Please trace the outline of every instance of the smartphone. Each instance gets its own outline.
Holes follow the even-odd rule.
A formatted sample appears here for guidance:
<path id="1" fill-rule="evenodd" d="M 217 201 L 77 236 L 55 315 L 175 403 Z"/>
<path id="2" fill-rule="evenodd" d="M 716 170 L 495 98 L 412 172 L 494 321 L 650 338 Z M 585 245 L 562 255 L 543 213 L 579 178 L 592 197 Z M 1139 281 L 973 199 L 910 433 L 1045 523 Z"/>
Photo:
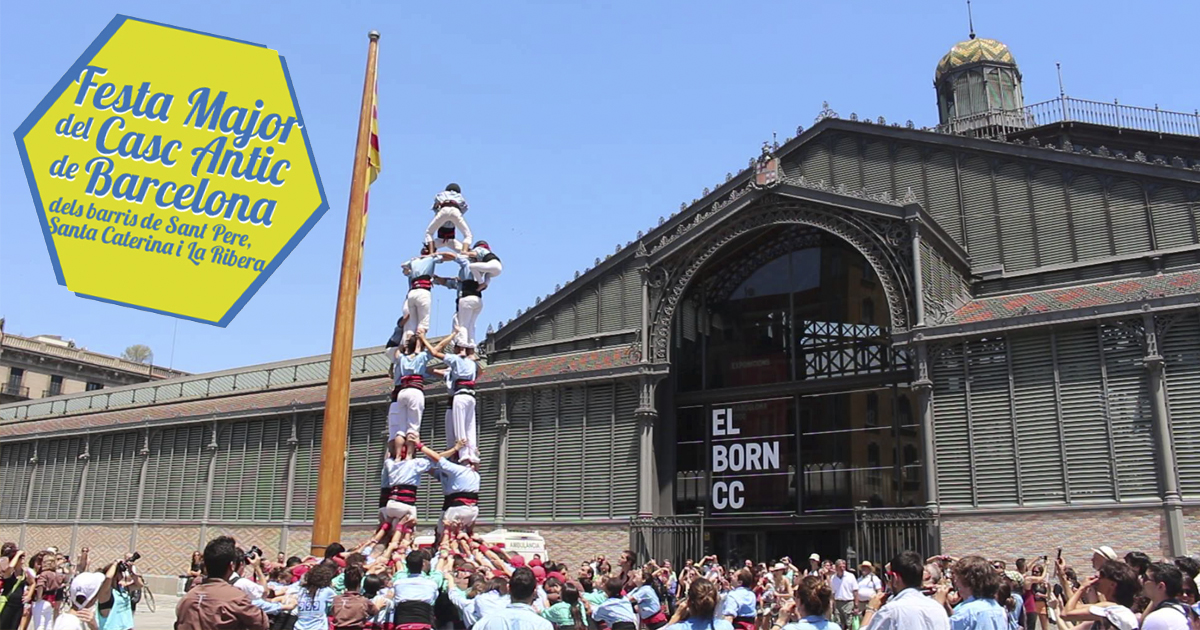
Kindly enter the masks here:
<path id="1" fill-rule="evenodd" d="M 1062 557 L 1062 549 L 1063 548 L 1059 547 L 1057 549 L 1057 559 L 1061 559 Z"/>

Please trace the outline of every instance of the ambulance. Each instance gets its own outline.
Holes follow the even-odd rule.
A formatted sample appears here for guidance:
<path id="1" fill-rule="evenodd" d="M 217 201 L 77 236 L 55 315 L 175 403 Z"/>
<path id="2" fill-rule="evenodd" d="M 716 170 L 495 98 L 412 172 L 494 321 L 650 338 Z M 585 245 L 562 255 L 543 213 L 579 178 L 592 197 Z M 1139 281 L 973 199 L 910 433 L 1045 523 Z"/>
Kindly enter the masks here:
<path id="1" fill-rule="evenodd" d="M 484 542 L 493 546 L 499 545 L 507 552 L 517 552 L 527 561 L 532 560 L 536 553 L 543 560 L 549 559 L 544 538 L 538 532 L 522 532 L 499 529 L 481 535 Z M 434 542 L 434 535 L 418 536 L 414 541 L 418 547 L 432 547 Z"/>

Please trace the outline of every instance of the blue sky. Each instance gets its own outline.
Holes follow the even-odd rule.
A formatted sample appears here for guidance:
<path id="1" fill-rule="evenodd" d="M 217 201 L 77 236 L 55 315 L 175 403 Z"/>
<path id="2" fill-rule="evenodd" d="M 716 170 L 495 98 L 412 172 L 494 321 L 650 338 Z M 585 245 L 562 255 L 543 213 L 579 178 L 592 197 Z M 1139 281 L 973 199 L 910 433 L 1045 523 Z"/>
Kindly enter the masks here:
<path id="1" fill-rule="evenodd" d="M 8 332 L 60 334 L 96 351 L 116 354 L 134 342 L 152 346 L 158 363 L 170 363 L 175 319 L 79 298 L 56 283 L 11 133 L 117 12 L 264 44 L 285 54 L 332 208 L 226 329 L 179 320 L 173 366 L 199 372 L 329 352 L 367 31 L 380 30 L 380 127 L 384 172 L 371 191 L 371 214 L 355 335 L 357 347 L 384 343 L 399 313 L 406 288 L 398 266 L 411 255 L 430 216 L 430 197 L 450 181 L 459 182 L 471 203 L 470 226 L 504 259 L 505 271 L 488 292 L 479 332 L 524 308 L 625 242 L 741 167 L 775 131 L 781 139 L 809 126 L 826 99 L 838 113 L 936 124 L 932 74 L 937 60 L 967 33 L 965 5 L 957 0 L 909 2 L 523 2 L 163 2 L 159 1 L 7 2 L 0 4 L 0 249 L 0 309 Z M 976 32 L 1009 44 L 1024 75 L 1027 104 L 1058 95 L 1054 62 L 1061 61 L 1068 95 L 1192 112 L 1200 102 L 1193 44 L 1200 3 L 978 0 L 974 4 Z M 447 330 L 454 298 L 444 290 L 435 297 L 435 333 Z"/>

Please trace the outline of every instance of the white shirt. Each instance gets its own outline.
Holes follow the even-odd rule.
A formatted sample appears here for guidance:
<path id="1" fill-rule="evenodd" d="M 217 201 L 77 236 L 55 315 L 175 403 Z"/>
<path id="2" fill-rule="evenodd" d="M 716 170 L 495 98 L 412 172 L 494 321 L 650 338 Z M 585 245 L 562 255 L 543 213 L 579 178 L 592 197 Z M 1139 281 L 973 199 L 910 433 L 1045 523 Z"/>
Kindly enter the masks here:
<path id="1" fill-rule="evenodd" d="M 870 600 L 882 587 L 881 581 L 879 577 L 873 573 L 862 576 L 857 581 L 858 587 L 857 592 L 858 600 L 866 602 Z"/>
<path id="2" fill-rule="evenodd" d="M 252 601 L 256 599 L 261 599 L 266 589 L 252 580 L 244 577 L 240 577 L 234 582 L 233 586 L 244 592 Z"/>
<path id="3" fill-rule="evenodd" d="M 1189 630 L 1189 620 L 1178 606 L 1164 606 L 1152 612 L 1144 617 L 1142 623 L 1142 630 Z"/>
<path id="4" fill-rule="evenodd" d="M 79 618 L 72 613 L 61 613 L 56 619 L 53 626 L 53 630 L 85 630 L 85 626 Z"/>
<path id="5" fill-rule="evenodd" d="M 483 618 L 474 626 L 475 630 L 554 630 L 551 622 L 543 618 L 527 604 L 513 603 L 504 609 Z"/>
<path id="6" fill-rule="evenodd" d="M 831 587 L 833 591 L 833 596 L 835 601 L 850 601 L 855 599 L 855 595 L 858 588 L 858 584 L 856 579 L 852 573 L 846 571 L 842 576 L 834 575 L 831 580 Z"/>
<path id="7" fill-rule="evenodd" d="M 907 588 L 890 599 L 874 616 L 865 630 L 950 630 L 949 618 L 943 606 L 914 588 Z"/>
<path id="8" fill-rule="evenodd" d="M 1110 604 L 1108 605 L 1094 605 L 1089 608 L 1089 612 L 1094 615 L 1105 618 L 1112 626 L 1118 630 L 1138 630 L 1138 621 L 1137 617 L 1131 610 L 1124 606 L 1117 604 Z"/>

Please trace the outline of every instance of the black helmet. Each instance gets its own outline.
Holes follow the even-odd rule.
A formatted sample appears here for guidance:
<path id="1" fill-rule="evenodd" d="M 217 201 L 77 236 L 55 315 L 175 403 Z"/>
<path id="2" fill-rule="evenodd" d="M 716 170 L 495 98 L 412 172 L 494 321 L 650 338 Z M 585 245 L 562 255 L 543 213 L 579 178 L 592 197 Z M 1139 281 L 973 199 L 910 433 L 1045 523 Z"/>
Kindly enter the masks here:
<path id="1" fill-rule="evenodd" d="M 454 192 L 461 193 L 461 187 L 456 183 L 451 183 L 446 186 L 445 190 Z"/>

